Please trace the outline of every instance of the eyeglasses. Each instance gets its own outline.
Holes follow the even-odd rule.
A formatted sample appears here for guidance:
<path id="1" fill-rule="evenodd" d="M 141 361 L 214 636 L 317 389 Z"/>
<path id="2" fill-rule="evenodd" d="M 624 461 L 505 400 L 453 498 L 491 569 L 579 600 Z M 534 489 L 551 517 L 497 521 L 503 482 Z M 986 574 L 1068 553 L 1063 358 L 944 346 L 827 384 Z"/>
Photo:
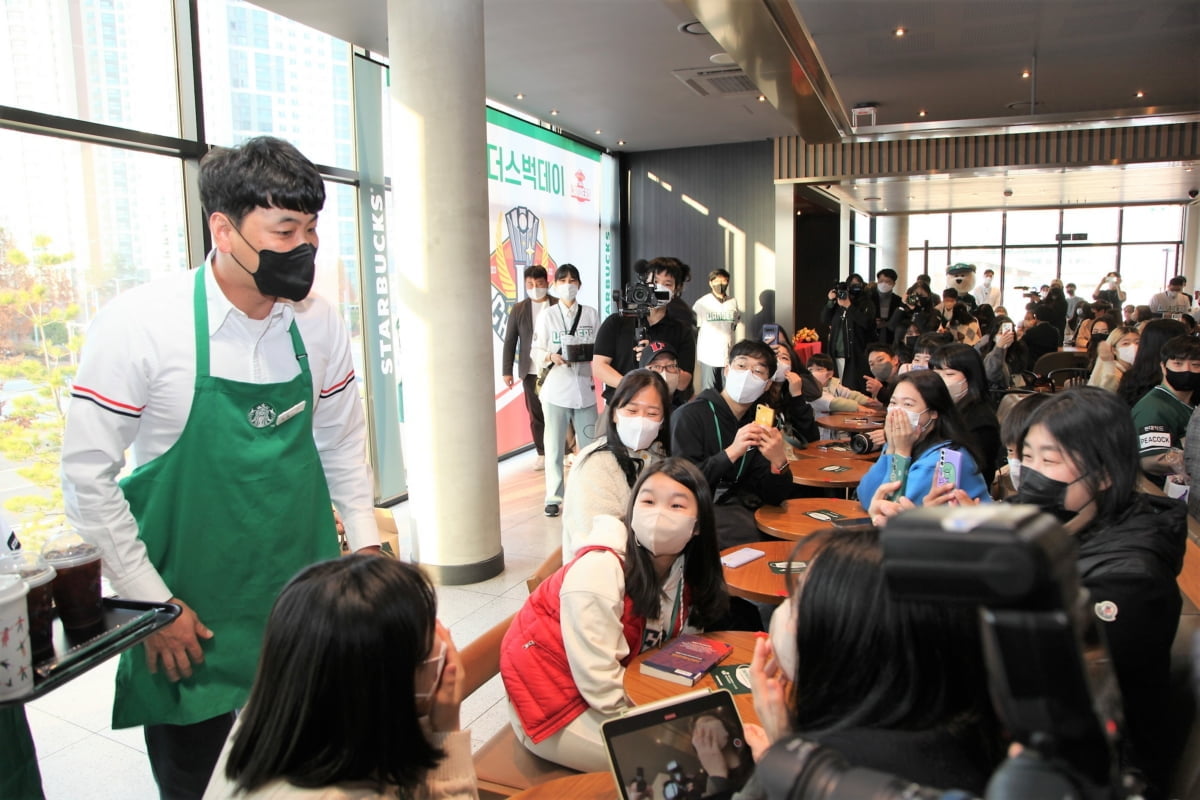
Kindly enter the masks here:
<path id="1" fill-rule="evenodd" d="M 680 369 L 677 363 L 657 363 L 649 365 L 648 369 L 656 372 L 673 374 L 678 373 Z"/>

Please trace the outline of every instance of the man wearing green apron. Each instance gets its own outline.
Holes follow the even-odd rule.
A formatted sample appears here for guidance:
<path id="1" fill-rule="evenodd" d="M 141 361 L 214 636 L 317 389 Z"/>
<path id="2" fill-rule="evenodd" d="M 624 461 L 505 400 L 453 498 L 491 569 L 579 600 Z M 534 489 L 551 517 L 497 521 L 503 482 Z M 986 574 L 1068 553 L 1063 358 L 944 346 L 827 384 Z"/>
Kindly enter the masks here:
<path id="1" fill-rule="evenodd" d="M 172 274 L 119 296 L 98 315 L 90 328 L 73 390 L 63 448 L 64 500 L 70 522 L 103 552 L 105 570 L 119 594 L 130 599 L 176 602 L 184 609 L 179 619 L 122 656 L 118 671 L 112 727 L 145 726 L 147 749 L 162 798 L 199 798 L 254 677 L 265 619 L 280 588 L 301 567 L 339 554 L 331 502 L 340 512 L 352 549 L 379 548 L 373 513 L 373 480 L 365 455 L 365 425 L 355 381 L 349 334 L 333 306 L 310 292 L 315 272 L 317 214 L 324 204 L 324 186 L 316 167 L 287 142 L 261 136 L 233 149 L 213 150 L 200 164 L 200 191 L 215 249 L 193 273 Z M 128 448 L 136 469 L 119 480 Z"/>

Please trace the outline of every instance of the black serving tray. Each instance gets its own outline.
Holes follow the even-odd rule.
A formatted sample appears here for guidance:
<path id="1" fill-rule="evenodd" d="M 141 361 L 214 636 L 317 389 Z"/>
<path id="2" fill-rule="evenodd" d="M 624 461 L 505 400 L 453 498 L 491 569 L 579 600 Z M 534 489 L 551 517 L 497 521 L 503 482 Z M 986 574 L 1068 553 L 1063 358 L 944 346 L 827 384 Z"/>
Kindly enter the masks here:
<path id="1" fill-rule="evenodd" d="M 108 597 L 103 599 L 103 618 L 97 625 L 85 630 L 67 631 L 56 616 L 53 625 L 54 655 L 34 664 L 35 683 L 33 693 L 0 702 L 0 707 L 20 705 L 34 700 L 83 674 L 108 659 L 135 645 L 179 616 L 181 608 L 176 604 L 144 602 Z"/>

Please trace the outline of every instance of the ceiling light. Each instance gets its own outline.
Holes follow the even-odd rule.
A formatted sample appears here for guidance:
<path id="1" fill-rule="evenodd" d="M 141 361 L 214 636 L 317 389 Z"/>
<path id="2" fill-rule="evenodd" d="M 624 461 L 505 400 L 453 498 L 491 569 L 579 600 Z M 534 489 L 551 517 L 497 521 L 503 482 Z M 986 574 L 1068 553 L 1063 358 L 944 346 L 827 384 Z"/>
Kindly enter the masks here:
<path id="1" fill-rule="evenodd" d="M 927 112 L 923 109 L 919 110 L 918 115 L 920 117 L 925 117 Z"/>
<path id="2" fill-rule="evenodd" d="M 1140 90 L 1135 93 L 1134 97 L 1140 99 L 1145 97 L 1145 92 Z"/>
<path id="3" fill-rule="evenodd" d="M 766 99 L 765 95 L 761 94 L 759 94 L 757 98 L 758 102 L 764 102 L 767 100 Z"/>
<path id="4" fill-rule="evenodd" d="M 708 31 L 703 24 L 698 19 L 680 24 L 677 28 L 681 33 L 699 36 L 708 35 Z"/>
<path id="5" fill-rule="evenodd" d="M 516 100 L 523 100 L 525 97 L 524 93 L 520 92 L 519 92 L 514 95 Z"/>
<path id="6" fill-rule="evenodd" d="M 727 53 L 723 52 L 719 52 L 710 55 L 709 60 L 711 64 L 722 66 L 733 65 L 735 62 L 733 57 Z"/>
<path id="7" fill-rule="evenodd" d="M 897 27 L 894 31 L 894 36 L 898 38 L 905 36 L 907 32 L 904 27 Z"/>
<path id="8" fill-rule="evenodd" d="M 868 196 L 863 198 L 864 201 L 877 201 L 881 200 L 881 196 Z"/>
<path id="9" fill-rule="evenodd" d="M 1026 69 L 1022 71 L 1021 76 L 1022 79 L 1027 79 L 1031 77 L 1031 73 L 1030 70 Z"/>
<path id="10" fill-rule="evenodd" d="M 600 135 L 604 132 L 600 129 L 597 129 L 594 131 L 595 135 Z"/>
<path id="11" fill-rule="evenodd" d="M 626 145 L 626 141 L 622 139 L 619 139 L 617 143 L 618 146 L 624 146 Z"/>
<path id="12" fill-rule="evenodd" d="M 550 114 L 553 116 L 557 116 L 560 112 L 556 109 L 551 109 Z"/>

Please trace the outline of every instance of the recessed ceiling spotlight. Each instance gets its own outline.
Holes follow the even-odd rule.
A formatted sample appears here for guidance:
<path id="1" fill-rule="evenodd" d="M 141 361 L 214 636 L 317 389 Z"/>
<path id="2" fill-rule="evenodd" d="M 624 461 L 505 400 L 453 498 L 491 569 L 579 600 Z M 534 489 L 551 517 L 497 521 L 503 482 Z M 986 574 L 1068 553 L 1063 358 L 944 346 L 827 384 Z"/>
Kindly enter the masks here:
<path id="1" fill-rule="evenodd" d="M 626 145 L 626 141 L 622 139 L 619 139 L 617 143 L 618 146 L 624 146 Z"/>
<path id="2" fill-rule="evenodd" d="M 1021 79 L 1027 79 L 1031 77 L 1031 71 L 1027 69 L 1023 69 L 1021 73 Z"/>
<path id="3" fill-rule="evenodd" d="M 919 110 L 918 115 L 920 117 L 925 117 L 927 113 L 926 110 L 923 109 Z"/>
<path id="4" fill-rule="evenodd" d="M 525 97 L 524 93 L 520 92 L 519 92 L 514 95 L 515 99 L 519 100 L 523 100 Z"/>
<path id="5" fill-rule="evenodd" d="M 894 31 L 894 36 L 898 38 L 902 37 L 906 35 L 907 31 L 904 27 L 897 27 Z"/>
<path id="6" fill-rule="evenodd" d="M 557 116 L 560 112 L 556 109 L 551 109 L 550 114 L 553 116 Z"/>
<path id="7" fill-rule="evenodd" d="M 593 132 L 597 135 L 600 135 L 604 132 L 600 129 L 597 129 Z"/>
<path id="8" fill-rule="evenodd" d="M 759 94 L 757 98 L 758 102 L 764 102 L 767 100 L 766 99 L 765 95 L 761 94 Z"/>
<path id="9" fill-rule="evenodd" d="M 709 60 L 711 64 L 722 66 L 733 65 L 735 62 L 733 57 L 727 53 L 723 52 L 719 52 L 710 55 Z"/>
<path id="10" fill-rule="evenodd" d="M 706 28 L 698 19 L 680 24 L 677 28 L 681 33 L 698 36 L 709 35 Z"/>
<path id="11" fill-rule="evenodd" d="M 1145 92 L 1140 90 L 1135 93 L 1134 97 L 1140 99 L 1145 97 Z"/>

